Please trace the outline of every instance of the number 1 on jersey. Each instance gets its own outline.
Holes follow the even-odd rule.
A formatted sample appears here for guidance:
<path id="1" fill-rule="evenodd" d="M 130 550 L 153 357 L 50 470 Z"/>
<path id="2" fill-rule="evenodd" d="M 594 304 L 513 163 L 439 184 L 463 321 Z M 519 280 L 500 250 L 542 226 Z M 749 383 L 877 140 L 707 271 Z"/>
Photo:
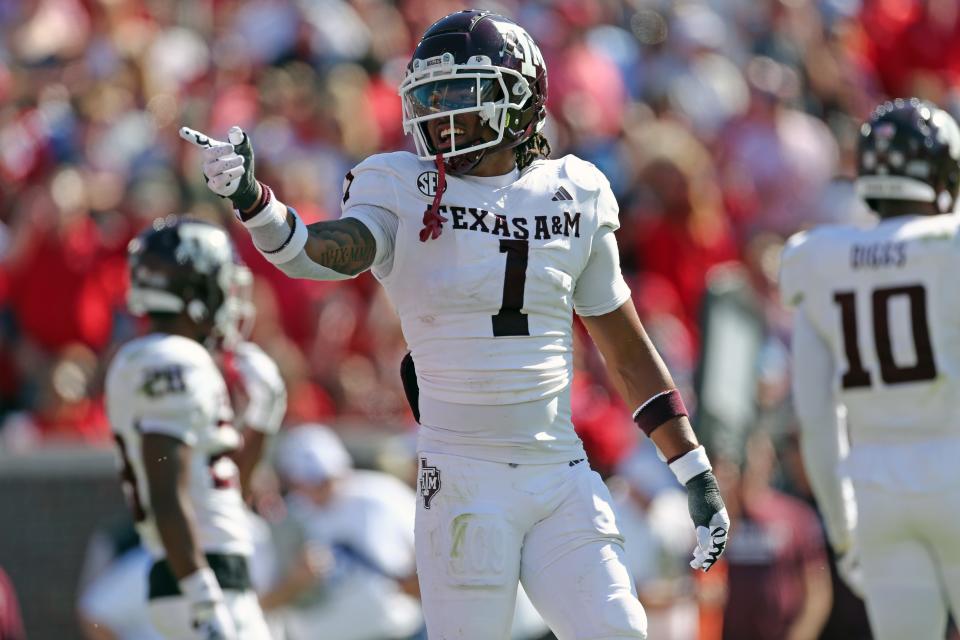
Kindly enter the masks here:
<path id="1" fill-rule="evenodd" d="M 529 245 L 528 240 L 508 239 L 500 239 L 499 244 L 500 253 L 507 253 L 502 302 L 502 305 L 498 313 L 492 316 L 493 335 L 497 337 L 508 336 L 529 336 L 528 316 L 521 312 L 524 302 L 526 271 L 528 263 Z"/>

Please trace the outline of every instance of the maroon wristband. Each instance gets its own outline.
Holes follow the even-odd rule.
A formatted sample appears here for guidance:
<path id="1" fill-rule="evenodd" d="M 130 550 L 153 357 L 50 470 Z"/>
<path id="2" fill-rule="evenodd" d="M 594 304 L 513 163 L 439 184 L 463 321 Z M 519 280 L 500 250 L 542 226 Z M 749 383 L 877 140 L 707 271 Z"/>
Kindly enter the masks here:
<path id="1" fill-rule="evenodd" d="M 688 415 L 678 389 L 671 389 L 655 395 L 642 404 L 634 413 L 633 420 L 648 437 L 660 426 L 671 419 Z"/>
<path id="2" fill-rule="evenodd" d="M 242 223 L 250 220 L 268 206 L 273 198 L 272 189 L 262 182 L 257 181 L 261 188 L 261 192 L 260 197 L 254 207 L 245 212 L 236 209 L 236 213 L 238 218 Z"/>

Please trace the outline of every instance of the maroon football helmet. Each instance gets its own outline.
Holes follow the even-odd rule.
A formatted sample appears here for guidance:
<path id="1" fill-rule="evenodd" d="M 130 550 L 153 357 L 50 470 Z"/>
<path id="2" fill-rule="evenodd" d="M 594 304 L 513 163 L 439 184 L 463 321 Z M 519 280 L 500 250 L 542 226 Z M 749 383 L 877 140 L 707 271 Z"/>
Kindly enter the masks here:
<path id="1" fill-rule="evenodd" d="M 431 26 L 418 44 L 399 89 L 403 105 L 404 132 L 413 135 L 420 159 L 429 160 L 441 155 L 448 170 L 455 174 L 467 173 L 478 164 L 487 150 L 511 148 L 521 143 L 543 127 L 546 115 L 547 81 L 546 69 L 540 50 L 525 30 L 505 17 L 487 11 L 467 10 L 448 15 Z M 490 141 L 479 137 L 466 141 L 456 139 L 454 119 L 458 114 L 474 113 L 497 135 Z M 437 148 L 428 131 L 427 122 L 447 118 L 449 144 L 442 149 Z"/>

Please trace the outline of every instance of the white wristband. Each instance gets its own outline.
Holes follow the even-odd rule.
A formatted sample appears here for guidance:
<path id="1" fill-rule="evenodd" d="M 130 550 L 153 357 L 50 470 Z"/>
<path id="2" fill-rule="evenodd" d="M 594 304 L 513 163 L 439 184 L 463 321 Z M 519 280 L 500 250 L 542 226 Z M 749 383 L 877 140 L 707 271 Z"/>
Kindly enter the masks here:
<path id="1" fill-rule="evenodd" d="M 270 192 L 270 200 L 262 210 L 250 219 L 242 222 L 251 234 L 256 248 L 269 262 L 278 265 L 291 261 L 303 250 L 308 238 L 308 233 L 305 225 L 294 209 L 288 207 Z M 294 225 L 292 229 L 287 222 L 288 214 L 292 215 Z"/>
<path id="2" fill-rule="evenodd" d="M 306 226 L 293 209 L 288 210 L 293 213 L 294 223 L 294 228 L 283 245 L 272 251 L 267 251 L 260 249 L 261 254 L 269 261 L 276 265 L 282 264 L 288 262 L 297 256 L 305 247 L 308 237 Z"/>
<path id="3" fill-rule="evenodd" d="M 703 446 L 699 447 L 684 454 L 679 458 L 675 460 L 668 465 L 671 470 L 682 485 L 686 485 L 689 480 L 703 472 L 713 470 Z"/>
<path id="4" fill-rule="evenodd" d="M 287 207 L 274 196 L 271 193 L 270 202 L 263 209 L 250 219 L 243 221 L 239 214 L 239 211 L 235 211 L 236 216 L 247 229 L 252 229 L 264 226 L 269 224 L 286 226 Z"/>
<path id="5" fill-rule="evenodd" d="M 191 603 L 214 602 L 219 602 L 223 600 L 223 593 L 214 573 L 209 567 L 204 567 L 184 578 L 179 581 L 179 586 L 182 593 Z"/>

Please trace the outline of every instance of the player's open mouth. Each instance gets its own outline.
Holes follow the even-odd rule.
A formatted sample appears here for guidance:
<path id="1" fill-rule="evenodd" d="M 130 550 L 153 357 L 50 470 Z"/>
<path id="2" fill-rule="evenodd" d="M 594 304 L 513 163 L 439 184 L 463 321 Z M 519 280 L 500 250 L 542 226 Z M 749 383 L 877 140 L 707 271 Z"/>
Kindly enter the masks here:
<path id="1" fill-rule="evenodd" d="M 453 142 L 457 136 L 463 136 L 465 132 L 461 127 L 454 125 L 452 128 L 448 125 L 442 125 L 435 134 L 438 149 L 447 149 L 451 148 Z"/>

